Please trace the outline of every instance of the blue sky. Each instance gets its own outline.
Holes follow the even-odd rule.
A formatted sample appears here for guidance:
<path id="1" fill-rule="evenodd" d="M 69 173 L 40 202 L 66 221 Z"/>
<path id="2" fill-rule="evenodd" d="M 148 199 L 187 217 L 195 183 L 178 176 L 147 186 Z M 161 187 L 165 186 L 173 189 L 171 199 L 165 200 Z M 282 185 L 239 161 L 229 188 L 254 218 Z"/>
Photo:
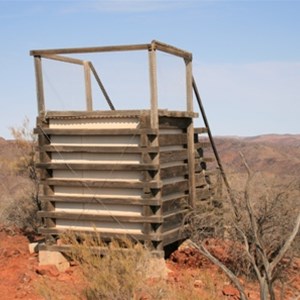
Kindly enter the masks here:
<path id="1" fill-rule="evenodd" d="M 230 135 L 249 136 L 270 133 L 282 133 L 300 134 L 300 92 L 300 1 L 241 1 L 153 0 L 67 1 L 56 1 L 0 0 L 0 99 L 1 103 L 0 136 L 10 138 L 9 127 L 20 125 L 26 115 L 34 126 L 37 110 L 33 61 L 29 54 L 30 49 L 35 49 L 147 43 L 154 39 L 162 41 L 187 50 L 193 53 L 193 72 L 199 88 L 212 130 L 215 135 Z M 149 100 L 147 87 L 137 81 L 147 81 L 147 65 L 137 64 L 131 55 L 118 57 L 105 57 L 101 65 L 108 88 L 116 98 L 125 97 L 120 107 L 128 105 L 132 107 L 139 101 L 141 105 L 147 107 Z M 168 57 L 161 56 L 167 68 L 161 67 L 159 75 L 162 85 L 160 95 L 162 108 L 169 108 L 170 101 L 180 102 L 182 78 L 179 73 L 183 70 L 176 62 L 168 62 Z M 68 99 L 62 98 L 68 87 L 60 87 L 62 81 L 55 73 L 55 68 L 48 66 L 48 85 L 50 101 L 58 93 L 64 108 L 69 108 Z M 139 97 L 136 99 L 128 85 L 122 84 L 124 77 L 116 69 L 117 65 L 132 70 L 130 85 L 138 84 Z M 75 80 L 75 71 L 69 70 L 70 87 L 79 86 Z M 114 76 L 120 83 L 120 93 L 112 83 Z M 137 54 L 139 62 L 147 58 Z M 69 89 L 69 96 L 73 96 Z"/>

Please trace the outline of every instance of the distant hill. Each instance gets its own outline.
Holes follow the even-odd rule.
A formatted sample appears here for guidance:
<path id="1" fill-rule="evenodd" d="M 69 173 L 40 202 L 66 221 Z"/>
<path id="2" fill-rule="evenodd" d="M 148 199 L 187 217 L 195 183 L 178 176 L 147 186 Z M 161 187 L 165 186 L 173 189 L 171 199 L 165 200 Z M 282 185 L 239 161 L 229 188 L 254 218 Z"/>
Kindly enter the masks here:
<path id="1" fill-rule="evenodd" d="M 279 135 L 272 134 L 268 135 L 263 135 L 252 137 L 216 137 L 215 141 L 219 153 L 226 169 L 230 172 L 243 172 L 245 169 L 242 163 L 239 152 L 242 152 L 252 170 L 258 172 L 269 173 L 275 175 L 300 177 L 300 135 Z"/>

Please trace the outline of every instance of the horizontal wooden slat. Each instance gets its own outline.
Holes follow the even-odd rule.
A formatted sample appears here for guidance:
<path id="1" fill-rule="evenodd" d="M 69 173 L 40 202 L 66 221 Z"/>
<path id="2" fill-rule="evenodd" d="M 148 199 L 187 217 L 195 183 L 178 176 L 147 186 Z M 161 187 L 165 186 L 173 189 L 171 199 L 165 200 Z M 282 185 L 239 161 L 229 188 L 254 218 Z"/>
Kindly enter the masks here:
<path id="1" fill-rule="evenodd" d="M 181 161 L 186 160 L 188 156 L 187 149 L 182 149 L 184 150 L 180 150 L 166 151 L 160 152 L 160 163 L 163 163 L 177 161 Z"/>
<path id="2" fill-rule="evenodd" d="M 84 197 L 74 196 L 40 196 L 41 201 L 46 202 L 46 201 L 55 202 L 79 203 L 84 203 L 82 204 L 89 203 L 109 204 L 116 205 L 128 205 L 151 206 L 159 206 L 162 204 L 162 200 L 153 198 L 148 197 L 150 196 L 143 195 L 142 194 L 141 199 L 137 199 L 134 197 L 127 196 L 126 198 L 122 197 L 117 197 L 111 198 L 98 196 L 96 197 L 90 197 L 82 196 Z"/>
<path id="3" fill-rule="evenodd" d="M 161 116 L 163 117 L 159 117 L 159 128 L 162 129 L 186 129 L 189 125 L 191 122 L 191 118 L 181 118 L 169 117 Z"/>
<path id="4" fill-rule="evenodd" d="M 188 166 L 187 164 L 184 164 L 175 166 L 167 167 L 162 167 L 160 171 L 161 180 L 162 179 L 166 179 L 166 178 L 182 176 L 186 175 L 188 172 Z"/>
<path id="5" fill-rule="evenodd" d="M 178 241 L 182 240 L 188 237 L 188 229 L 187 231 L 188 225 L 183 225 L 170 230 L 165 231 L 162 235 L 162 240 L 163 246 L 166 246 L 175 242 Z"/>
<path id="6" fill-rule="evenodd" d="M 199 200 L 197 201 L 205 200 L 211 197 L 212 195 L 212 191 L 208 188 L 196 188 L 196 201 Z"/>
<path id="7" fill-rule="evenodd" d="M 184 180 L 182 181 L 176 182 L 169 184 L 164 185 L 162 188 L 162 195 L 164 196 L 172 193 L 176 193 L 183 192 L 187 191 L 189 187 L 189 183 L 188 180 Z"/>
<path id="8" fill-rule="evenodd" d="M 205 127 L 196 127 L 198 128 L 194 128 L 194 133 L 197 134 L 207 133 L 208 131 L 209 130 Z"/>
<path id="9" fill-rule="evenodd" d="M 60 186 L 81 187 L 85 187 L 90 188 L 94 187 L 105 188 L 156 188 L 161 188 L 162 186 L 162 182 L 158 181 L 151 181 L 147 182 L 137 181 L 116 181 L 104 179 L 102 180 L 85 180 L 87 179 L 78 180 L 66 179 L 68 180 L 60 179 L 56 179 L 50 178 L 52 179 L 47 179 L 42 181 L 42 184 L 43 183 L 50 186 Z"/>
<path id="10" fill-rule="evenodd" d="M 107 222 L 130 223 L 162 223 L 164 219 L 160 216 L 127 216 L 113 215 L 113 213 L 110 215 L 91 214 L 79 213 L 60 212 L 52 211 L 39 211 L 37 216 L 44 218 L 60 219 L 67 220 L 73 220 L 73 222 L 86 220 L 87 221 Z"/>
<path id="11" fill-rule="evenodd" d="M 85 234 L 91 234 L 100 233 L 102 239 L 107 239 L 125 237 L 133 237 L 139 240 L 143 241 L 149 239 L 152 241 L 156 241 L 158 242 L 162 240 L 162 234 L 160 233 L 139 234 L 135 233 L 129 233 L 125 234 L 121 232 L 106 232 L 102 230 L 90 231 L 92 230 L 84 230 L 72 229 L 72 232 L 80 234 L 84 233 Z M 61 228 L 50 227 L 46 228 L 39 228 L 39 233 L 44 234 L 57 235 L 66 233 L 66 228 Z"/>
<path id="12" fill-rule="evenodd" d="M 103 146 L 89 146 L 85 145 L 83 146 L 61 145 L 46 145 L 39 148 L 40 151 L 51 152 L 73 152 L 78 153 L 76 152 L 89 153 L 143 153 L 157 153 L 158 151 L 158 147 L 143 147 L 125 146 L 127 147 L 121 146 L 109 146 L 111 147 Z"/>
<path id="13" fill-rule="evenodd" d="M 114 136 L 121 135 L 139 135 L 144 134 L 155 135 L 158 133 L 158 129 L 149 129 L 151 128 L 145 129 L 64 129 L 44 128 L 39 127 L 34 129 L 34 132 L 38 134 L 57 135 L 63 135 L 76 136 L 85 135 L 94 136 L 98 136 L 102 135 L 107 136 L 116 135 Z"/>
<path id="14" fill-rule="evenodd" d="M 43 169 L 48 169 L 75 170 L 88 170 L 111 171 L 154 171 L 159 169 L 159 165 L 150 163 L 148 164 L 125 164 L 107 163 L 103 164 L 97 163 L 71 163 L 64 162 L 60 163 L 37 163 L 36 167 Z"/>
<path id="15" fill-rule="evenodd" d="M 56 251 L 58 252 L 69 253 L 74 249 L 74 245 L 54 245 L 40 244 L 39 246 L 39 250 Z M 129 249 L 123 248 L 117 249 L 117 248 L 113 250 L 111 248 L 105 247 L 93 247 L 89 249 L 94 253 L 100 255 L 105 255 L 109 252 L 113 251 L 132 252 L 134 253 L 135 249 Z M 164 251 L 160 250 L 151 250 L 151 253 L 150 253 L 152 257 L 158 257 L 163 258 L 164 256 Z M 115 237 L 120 239 L 120 236 Z M 136 236 L 135 238 L 135 243 L 136 241 Z M 111 237 L 108 239 L 111 240 Z M 101 237 L 102 239 L 102 234 Z"/>
<path id="16" fill-rule="evenodd" d="M 196 187 L 200 186 L 207 185 L 207 180 L 206 182 L 205 175 L 202 173 L 198 174 L 195 174 L 195 185 Z"/>
<path id="17" fill-rule="evenodd" d="M 195 149 L 204 148 L 210 147 L 212 145 L 208 142 L 198 142 L 194 144 Z"/>
<path id="18" fill-rule="evenodd" d="M 182 145 L 187 144 L 187 134 L 168 134 L 164 135 L 160 134 L 158 140 L 159 138 L 159 145 L 161 146 L 178 145 Z"/>

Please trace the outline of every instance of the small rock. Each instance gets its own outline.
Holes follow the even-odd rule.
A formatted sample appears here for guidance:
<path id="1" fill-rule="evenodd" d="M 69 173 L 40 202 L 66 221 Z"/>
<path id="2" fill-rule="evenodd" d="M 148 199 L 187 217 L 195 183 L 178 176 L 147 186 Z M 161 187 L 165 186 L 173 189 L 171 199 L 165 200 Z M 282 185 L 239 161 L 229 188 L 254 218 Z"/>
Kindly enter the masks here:
<path id="1" fill-rule="evenodd" d="M 222 292 L 224 296 L 227 296 L 235 300 L 239 300 L 240 298 L 240 294 L 238 290 L 232 286 L 230 285 L 223 287 Z"/>
<path id="2" fill-rule="evenodd" d="M 31 278 L 28 274 L 24 273 L 20 275 L 19 278 L 19 282 L 22 283 L 29 283 L 31 280 Z"/>
<path id="3" fill-rule="evenodd" d="M 36 269 L 36 273 L 43 276 L 48 275 L 46 276 L 54 277 L 58 277 L 60 273 L 56 267 L 57 266 L 51 265 L 44 265 L 42 266 L 38 266 Z"/>
<path id="4" fill-rule="evenodd" d="M 194 287 L 196 288 L 200 288 L 200 289 L 204 287 L 204 283 L 199 279 L 197 280 L 195 280 L 194 283 Z"/>

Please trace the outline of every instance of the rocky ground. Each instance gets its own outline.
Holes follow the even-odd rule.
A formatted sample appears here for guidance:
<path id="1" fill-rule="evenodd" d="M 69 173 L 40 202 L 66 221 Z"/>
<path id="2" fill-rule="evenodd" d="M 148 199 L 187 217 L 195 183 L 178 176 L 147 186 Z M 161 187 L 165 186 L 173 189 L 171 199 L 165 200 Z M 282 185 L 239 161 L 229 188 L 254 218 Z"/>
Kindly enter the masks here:
<path id="1" fill-rule="evenodd" d="M 4 300 L 17 299 L 36 300 L 40 299 L 81 299 L 80 294 L 83 282 L 81 278 L 78 266 L 74 265 L 64 272 L 58 272 L 55 266 L 38 266 L 38 255 L 35 253 L 29 254 L 29 239 L 33 239 L 16 229 L 10 230 L 1 226 L 0 233 L 0 298 Z M 240 299 L 238 292 L 221 271 L 207 260 L 198 252 L 194 249 L 184 246 L 173 252 L 166 262 L 168 273 L 166 283 L 170 289 L 180 291 L 165 299 L 222 299 L 235 300 Z M 290 300 L 299 299 L 300 293 L 300 259 L 294 261 L 287 274 L 287 280 L 283 290 L 282 286 L 278 286 L 277 291 L 278 296 L 282 293 L 283 299 Z M 254 282 L 248 281 L 244 278 L 240 278 L 246 287 L 246 291 L 250 300 L 259 299 L 258 287 Z M 224 260 L 228 259 L 228 248 L 225 242 L 223 245 L 219 243 L 211 242 L 211 248 L 220 258 Z M 152 299 L 147 295 L 150 294 L 146 292 L 137 299 L 143 300 Z M 56 296 L 53 298 L 53 290 L 56 290 Z M 174 298 L 176 294 L 180 294 L 180 298 Z"/>

